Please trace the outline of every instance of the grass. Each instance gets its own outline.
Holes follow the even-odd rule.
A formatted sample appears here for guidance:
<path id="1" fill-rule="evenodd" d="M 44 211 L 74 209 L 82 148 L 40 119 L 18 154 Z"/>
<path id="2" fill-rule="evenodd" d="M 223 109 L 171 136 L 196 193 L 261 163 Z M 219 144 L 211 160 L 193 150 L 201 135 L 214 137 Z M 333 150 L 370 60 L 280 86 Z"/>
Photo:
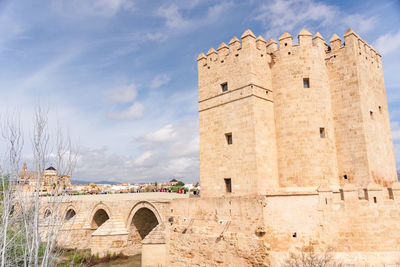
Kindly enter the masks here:
<path id="1" fill-rule="evenodd" d="M 129 257 L 120 253 L 118 254 L 114 253 L 112 254 L 110 253 L 103 257 L 99 257 L 98 255 L 91 255 L 90 250 L 64 250 L 60 258 L 60 262 L 56 265 L 60 267 L 79 266 L 83 266 L 87 267 L 94 266 L 102 267 L 111 266 L 140 266 L 141 255 L 140 254 L 133 256 Z"/>

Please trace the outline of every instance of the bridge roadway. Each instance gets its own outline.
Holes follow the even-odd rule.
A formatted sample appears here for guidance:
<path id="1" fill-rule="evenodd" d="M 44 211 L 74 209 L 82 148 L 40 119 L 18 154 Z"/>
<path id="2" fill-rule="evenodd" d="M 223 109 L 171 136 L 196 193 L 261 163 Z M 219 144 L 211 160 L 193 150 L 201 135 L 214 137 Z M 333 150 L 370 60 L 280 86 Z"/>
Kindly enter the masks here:
<path id="1" fill-rule="evenodd" d="M 139 253 L 141 250 L 141 242 L 156 226 L 161 225 L 165 222 L 170 211 L 168 207 L 171 200 L 179 198 L 188 198 L 190 194 L 182 194 L 158 192 L 153 192 L 149 193 L 133 193 L 98 195 L 90 195 L 68 196 L 57 198 L 48 197 L 42 199 L 43 203 L 41 211 L 41 230 L 44 235 L 51 225 L 58 225 L 60 230 L 58 240 L 59 245 L 66 248 L 91 249 L 93 254 L 103 255 L 107 251 L 111 253 L 115 252 L 117 253 L 122 252 L 128 255 Z"/>

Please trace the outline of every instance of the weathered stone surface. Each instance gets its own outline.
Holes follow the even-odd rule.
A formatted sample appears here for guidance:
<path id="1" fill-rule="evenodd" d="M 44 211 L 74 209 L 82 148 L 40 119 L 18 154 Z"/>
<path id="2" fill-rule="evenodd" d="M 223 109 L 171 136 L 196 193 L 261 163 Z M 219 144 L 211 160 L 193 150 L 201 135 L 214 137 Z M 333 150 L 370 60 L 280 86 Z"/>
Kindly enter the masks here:
<path id="1" fill-rule="evenodd" d="M 330 50 L 319 32 L 312 38 L 311 33 L 304 29 L 298 34 L 299 44 L 293 44 L 292 35 L 285 33 L 279 38 L 280 46 L 278 50 L 276 42 L 270 40 L 266 45 L 250 31 L 244 32 L 241 48 L 237 37 L 230 42 L 229 53 L 222 56 L 214 52 L 201 60 L 198 65 L 199 91 L 200 171 L 203 197 L 226 196 L 225 178 L 231 178 L 232 195 L 261 195 L 285 187 L 306 187 L 326 184 L 336 186 L 352 183 L 359 187 L 365 188 L 371 183 L 387 186 L 396 181 L 397 177 L 382 68 L 380 55 L 369 45 L 350 29 L 345 33 L 343 46 L 339 36 L 333 34 Z M 231 136 L 232 144 L 227 143 L 227 133 Z"/>

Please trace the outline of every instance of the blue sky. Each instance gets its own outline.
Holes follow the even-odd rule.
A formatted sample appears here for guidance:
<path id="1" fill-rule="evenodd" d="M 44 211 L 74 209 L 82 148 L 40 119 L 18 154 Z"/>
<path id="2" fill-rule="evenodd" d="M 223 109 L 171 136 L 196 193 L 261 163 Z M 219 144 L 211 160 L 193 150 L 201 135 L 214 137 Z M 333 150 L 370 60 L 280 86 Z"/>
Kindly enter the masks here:
<path id="1" fill-rule="evenodd" d="M 20 111 L 24 127 L 30 128 L 33 107 L 39 102 L 50 108 L 50 119 L 61 122 L 69 131 L 72 139 L 80 145 L 80 155 L 73 177 L 82 180 L 108 180 L 138 182 L 167 180 L 171 177 L 181 177 L 188 182 L 199 180 L 197 93 L 197 55 L 230 40 L 234 36 L 239 36 L 248 28 L 267 39 L 272 38 L 276 39 L 286 30 L 294 36 L 304 27 L 314 34 L 318 30 L 327 41 L 335 33 L 342 37 L 347 28 L 351 27 L 382 54 L 393 136 L 398 163 L 400 158 L 400 1 L 327 1 L 303 0 L 245 1 L 198 1 L 72 0 L 27 1 L 0 1 L 0 113 L 16 109 Z"/>

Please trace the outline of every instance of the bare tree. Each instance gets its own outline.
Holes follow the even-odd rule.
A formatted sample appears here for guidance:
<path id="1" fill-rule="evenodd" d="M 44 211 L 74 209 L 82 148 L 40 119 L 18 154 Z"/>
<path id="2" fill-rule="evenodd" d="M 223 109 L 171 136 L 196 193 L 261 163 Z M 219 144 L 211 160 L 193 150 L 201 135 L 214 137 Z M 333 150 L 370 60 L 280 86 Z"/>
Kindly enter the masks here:
<path id="1" fill-rule="evenodd" d="M 34 185 L 29 180 L 29 186 L 34 189 L 27 192 L 23 189 L 27 186 L 27 181 L 21 180 L 19 172 L 23 145 L 23 134 L 18 116 L 6 116 L 1 122 L 2 141 L 0 148 L 4 152 L 0 166 L 1 189 L 0 194 L 0 214 L 1 218 L 0 235 L 0 244 L 1 266 L 54 266 L 60 251 L 58 250 L 59 234 L 64 224 L 64 204 L 67 200 L 63 183 L 56 183 L 47 190 L 48 197 L 42 197 L 43 177 L 44 171 L 50 159 L 56 163 L 58 177 L 63 172 L 70 176 L 77 160 L 77 150 L 72 144 L 70 138 L 66 138 L 59 126 L 55 134 L 50 133 L 48 123 L 48 111 L 38 107 L 34 113 L 34 124 L 32 138 L 32 150 L 34 170 L 34 177 L 30 176 L 34 181 Z"/>
<path id="2" fill-rule="evenodd" d="M 2 148 L 4 152 L 3 161 L 0 167 L 1 187 L 1 199 L 0 197 L 1 205 L 1 222 L 2 222 L 0 231 L 1 245 L 1 266 L 5 266 L 8 259 L 7 253 L 9 244 L 13 242 L 14 238 L 9 233 L 9 227 L 14 224 L 14 218 L 11 216 L 13 212 L 14 199 L 10 182 L 16 179 L 16 174 L 18 171 L 18 167 L 20 160 L 21 152 L 23 144 L 23 140 L 21 131 L 20 122 L 16 114 L 11 114 L 5 118 L 4 123 L 1 128 L 2 135 L 2 139 L 6 140 Z"/>
<path id="3" fill-rule="evenodd" d="M 282 266 L 285 267 L 341 267 L 344 265 L 334 258 L 332 254 L 329 250 L 319 253 L 312 251 L 307 251 L 302 250 L 302 251 L 295 253 L 291 253 L 289 257 Z"/>

